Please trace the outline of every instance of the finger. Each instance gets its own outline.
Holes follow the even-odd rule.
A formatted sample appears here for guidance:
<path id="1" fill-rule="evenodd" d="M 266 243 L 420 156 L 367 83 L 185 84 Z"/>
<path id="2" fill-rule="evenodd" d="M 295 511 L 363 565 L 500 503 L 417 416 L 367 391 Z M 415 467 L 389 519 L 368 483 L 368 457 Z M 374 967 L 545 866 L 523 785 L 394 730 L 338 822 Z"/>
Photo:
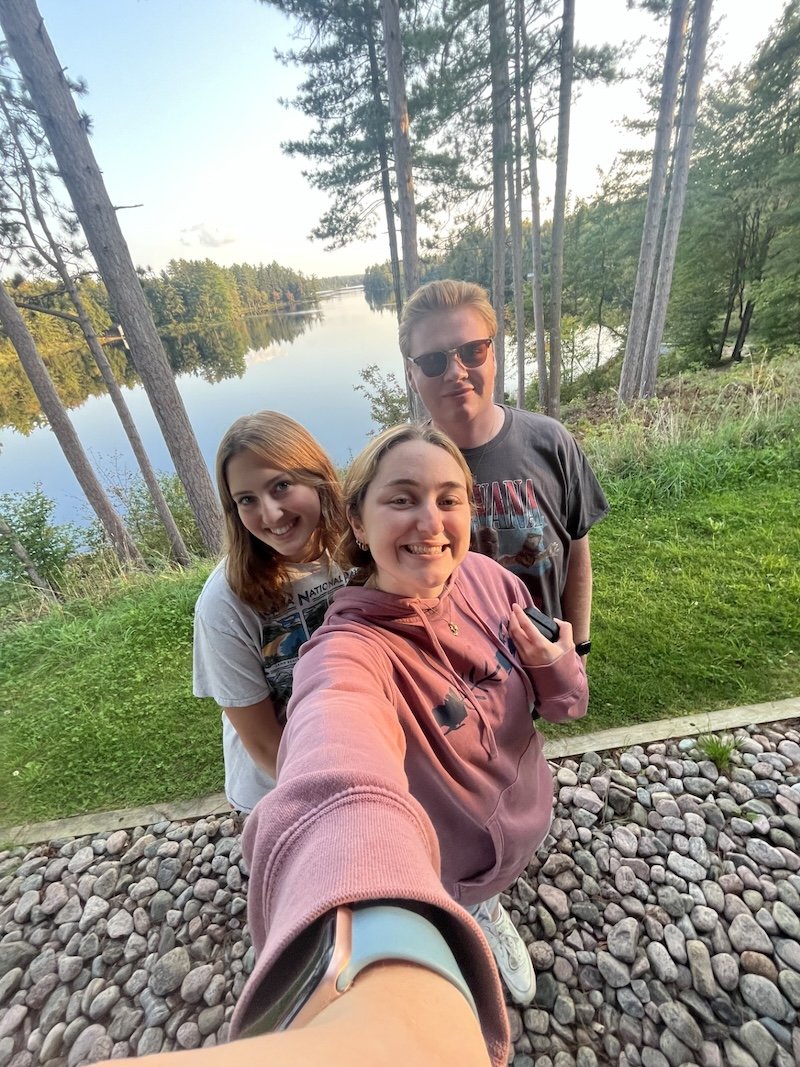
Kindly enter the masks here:
<path id="1" fill-rule="evenodd" d="M 514 604 L 512 610 L 512 615 L 509 622 L 509 629 L 514 628 L 518 634 L 522 635 L 527 639 L 539 643 L 543 642 L 547 643 L 547 638 L 541 633 L 536 625 L 531 621 L 518 604 Z"/>

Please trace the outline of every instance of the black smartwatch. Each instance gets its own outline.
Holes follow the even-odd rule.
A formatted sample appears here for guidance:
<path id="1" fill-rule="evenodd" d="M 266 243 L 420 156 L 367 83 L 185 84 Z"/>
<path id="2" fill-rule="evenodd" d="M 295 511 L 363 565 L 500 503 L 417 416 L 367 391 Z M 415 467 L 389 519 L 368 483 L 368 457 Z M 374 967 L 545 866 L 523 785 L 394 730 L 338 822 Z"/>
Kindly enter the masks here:
<path id="1" fill-rule="evenodd" d="M 576 643 L 575 648 L 578 655 L 582 657 L 587 655 L 591 652 L 592 643 L 590 639 Z"/>
<path id="2" fill-rule="evenodd" d="M 375 962 L 398 961 L 419 964 L 447 979 L 463 994 L 477 1017 L 477 1011 L 473 998 L 449 946 L 435 925 L 419 914 L 401 906 L 367 903 L 362 905 L 340 906 L 317 921 L 288 946 L 265 977 L 249 1004 L 242 1023 L 242 1038 L 303 1026 L 350 988 L 361 971 Z"/>

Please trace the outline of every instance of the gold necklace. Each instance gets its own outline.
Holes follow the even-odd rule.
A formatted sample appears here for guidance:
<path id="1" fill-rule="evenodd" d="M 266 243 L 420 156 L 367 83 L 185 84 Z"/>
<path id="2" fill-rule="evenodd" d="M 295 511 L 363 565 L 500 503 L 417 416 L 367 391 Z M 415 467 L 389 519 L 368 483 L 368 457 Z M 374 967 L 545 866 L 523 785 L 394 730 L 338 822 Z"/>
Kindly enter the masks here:
<path id="1" fill-rule="evenodd" d="M 448 618 L 445 620 L 450 631 L 455 636 L 459 636 L 459 627 L 457 623 L 453 621 L 453 607 L 452 598 L 448 597 Z M 434 611 L 437 609 L 435 608 L 429 610 Z"/>

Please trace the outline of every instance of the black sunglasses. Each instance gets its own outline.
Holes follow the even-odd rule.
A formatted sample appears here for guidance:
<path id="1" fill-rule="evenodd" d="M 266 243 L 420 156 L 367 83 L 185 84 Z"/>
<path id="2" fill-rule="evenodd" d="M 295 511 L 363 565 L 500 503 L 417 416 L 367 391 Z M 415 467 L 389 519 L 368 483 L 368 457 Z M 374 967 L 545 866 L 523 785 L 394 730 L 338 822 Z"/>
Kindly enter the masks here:
<path id="1" fill-rule="evenodd" d="M 468 342 L 448 350 L 436 351 L 424 354 L 417 357 L 408 357 L 410 361 L 420 368 L 424 375 L 430 378 L 434 378 L 443 374 L 447 368 L 450 356 L 456 357 L 465 369 L 473 369 L 482 366 L 486 361 L 493 338 L 488 338 Z"/>

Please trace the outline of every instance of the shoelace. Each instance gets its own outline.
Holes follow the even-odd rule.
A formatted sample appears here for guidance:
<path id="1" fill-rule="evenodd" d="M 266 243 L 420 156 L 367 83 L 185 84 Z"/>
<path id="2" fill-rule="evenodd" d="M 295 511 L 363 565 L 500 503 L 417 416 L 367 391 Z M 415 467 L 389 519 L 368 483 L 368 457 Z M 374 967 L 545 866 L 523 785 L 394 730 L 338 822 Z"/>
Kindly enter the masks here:
<path id="1" fill-rule="evenodd" d="M 510 935 L 504 934 L 498 939 L 499 947 L 503 950 L 508 967 L 512 970 L 518 970 L 521 963 L 518 951 L 515 951 L 517 947 Z"/>

